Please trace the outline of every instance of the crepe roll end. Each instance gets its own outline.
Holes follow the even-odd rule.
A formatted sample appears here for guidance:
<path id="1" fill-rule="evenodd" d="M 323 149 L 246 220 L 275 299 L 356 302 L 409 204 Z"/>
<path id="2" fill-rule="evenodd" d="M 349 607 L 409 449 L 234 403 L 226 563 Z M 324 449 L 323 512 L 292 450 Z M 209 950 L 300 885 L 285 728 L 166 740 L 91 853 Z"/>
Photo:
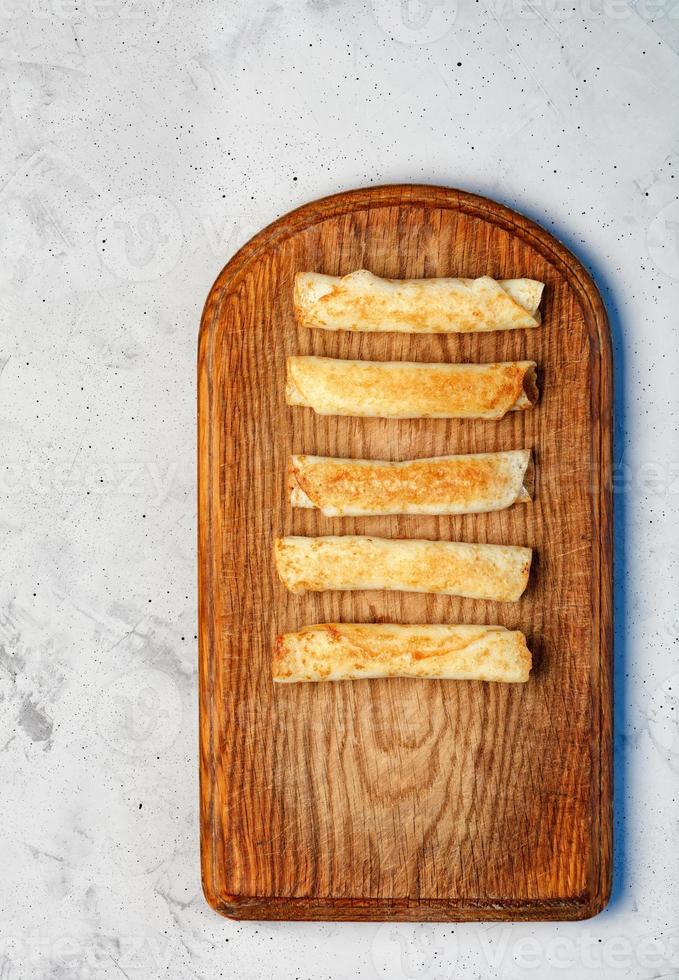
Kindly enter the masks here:
<path id="1" fill-rule="evenodd" d="M 516 549 L 523 552 L 523 560 L 519 576 L 519 580 L 515 594 L 509 601 L 518 601 L 524 593 L 527 587 L 529 582 L 532 563 L 533 551 L 531 548 Z"/>
<path id="2" fill-rule="evenodd" d="M 305 508 L 307 509 L 317 507 L 300 485 L 299 480 L 298 461 L 305 458 L 293 456 L 289 462 L 288 475 L 288 487 L 290 503 L 293 508 Z"/>
<path id="3" fill-rule="evenodd" d="M 305 403 L 302 393 L 299 388 L 295 379 L 295 363 L 297 359 L 294 357 L 288 357 L 286 365 L 287 369 L 286 374 L 286 384 L 285 391 L 286 403 L 291 406 L 298 405 L 304 405 Z"/>
<path id="4" fill-rule="evenodd" d="M 528 308 L 535 318 L 538 325 L 541 321 L 541 314 L 539 308 L 543 296 L 545 285 L 544 283 L 538 281 L 530 280 L 533 284 L 533 294 Z"/>
<path id="5" fill-rule="evenodd" d="M 535 405 L 539 397 L 539 391 L 537 381 L 537 366 L 535 362 L 527 362 L 523 377 L 521 390 L 517 399 L 511 409 L 513 411 L 530 409 Z"/>
<path id="6" fill-rule="evenodd" d="M 544 289 L 544 283 L 530 279 L 514 279 L 510 280 L 503 280 L 500 284 L 507 294 L 527 312 L 533 317 L 537 327 L 541 322 L 541 316 L 538 308 L 541 301 Z"/>
<path id="7" fill-rule="evenodd" d="M 534 499 L 535 491 L 535 479 L 536 473 L 532 450 L 527 450 L 521 485 L 516 500 L 517 503 L 529 503 Z"/>
<path id="8" fill-rule="evenodd" d="M 280 580 L 290 592 L 297 593 L 303 593 L 305 590 L 295 587 L 295 583 L 289 580 L 289 572 L 288 563 L 286 559 L 286 542 L 284 538 L 278 537 L 274 539 L 273 551 L 275 567 Z"/>
<path id="9" fill-rule="evenodd" d="M 274 541 L 274 560 L 278 576 L 281 582 L 290 593 L 302 595 L 309 591 L 320 591 L 314 575 L 313 555 L 322 539 L 291 536 L 292 537 L 277 537 Z"/>
<path id="10" fill-rule="evenodd" d="M 324 326 L 323 322 L 318 318 L 317 303 L 334 289 L 337 281 L 334 277 L 312 272 L 300 272 L 295 275 L 293 294 L 293 307 L 297 321 L 300 325 L 309 327 Z"/>

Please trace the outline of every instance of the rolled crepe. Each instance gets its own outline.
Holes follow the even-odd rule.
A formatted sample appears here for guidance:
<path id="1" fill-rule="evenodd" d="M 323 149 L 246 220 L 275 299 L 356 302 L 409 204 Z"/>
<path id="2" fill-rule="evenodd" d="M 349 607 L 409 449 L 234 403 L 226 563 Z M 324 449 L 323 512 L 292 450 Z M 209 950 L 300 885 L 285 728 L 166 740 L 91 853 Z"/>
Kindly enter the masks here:
<path id="1" fill-rule="evenodd" d="M 293 507 L 320 509 L 325 516 L 356 516 L 402 514 L 425 514 L 434 515 L 476 513 L 500 510 L 531 499 L 523 483 L 530 458 L 530 449 L 504 452 L 446 456 L 399 462 L 356 459 L 338 459 L 304 455 L 292 455 L 289 466 L 290 501 Z"/>
<path id="2" fill-rule="evenodd" d="M 273 681 L 280 683 L 307 681 L 330 681 L 403 676 L 437 679 L 493 681 L 523 683 L 528 680 L 532 662 L 523 632 L 506 630 L 503 626 L 355 624 L 332 623 L 306 627 L 296 632 L 277 636 L 273 659 Z"/>
<path id="3" fill-rule="evenodd" d="M 410 539 L 386 539 L 364 536 L 293 537 L 277 538 L 274 547 L 277 570 L 284 585 L 292 592 L 335 590 L 387 590 L 434 593 L 503 601 L 517 601 L 525 590 L 528 580 L 532 555 L 531 549 L 523 547 Z"/>
<path id="4" fill-rule="evenodd" d="M 500 419 L 509 411 L 530 409 L 537 399 L 536 364 L 532 361 L 480 364 L 424 363 L 410 362 L 375 362 L 359 360 L 343 360 L 311 356 L 288 357 L 286 396 L 287 404 L 307 406 L 324 415 L 394 418 L 467 418 Z"/>
<path id="5" fill-rule="evenodd" d="M 298 322 L 304 326 L 324 329 L 369 332 L 444 333 L 462 333 L 536 327 L 542 322 L 538 308 L 544 287 L 543 283 L 530 279 L 495 280 L 486 276 L 475 279 L 446 278 L 436 279 L 392 280 L 382 279 L 365 270 L 359 270 L 341 278 L 310 272 L 298 273 L 295 278 L 294 307 Z"/>

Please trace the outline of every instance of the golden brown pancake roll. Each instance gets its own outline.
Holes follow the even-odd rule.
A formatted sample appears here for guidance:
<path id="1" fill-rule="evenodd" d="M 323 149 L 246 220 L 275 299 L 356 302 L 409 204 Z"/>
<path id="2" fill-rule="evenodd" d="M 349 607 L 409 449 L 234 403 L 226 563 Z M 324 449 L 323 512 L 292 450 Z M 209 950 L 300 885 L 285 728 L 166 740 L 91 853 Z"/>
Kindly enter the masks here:
<path id="1" fill-rule="evenodd" d="M 532 660 L 523 632 L 506 630 L 503 626 L 358 624 L 329 623 L 306 627 L 298 631 L 278 636 L 273 657 L 273 681 L 280 683 L 349 680 L 373 678 L 402 677 L 455 680 L 476 680 L 515 683 L 528 681 Z"/>
<path id="2" fill-rule="evenodd" d="M 289 405 L 310 407 L 322 415 L 394 418 L 477 418 L 493 420 L 501 419 L 507 412 L 532 408 L 537 399 L 536 364 L 532 361 L 480 364 L 425 363 L 413 362 L 377 362 L 358 360 L 344 360 L 312 356 L 292 356 L 287 361 L 286 401 Z"/>
<path id="3" fill-rule="evenodd" d="M 298 322 L 306 327 L 334 330 L 369 332 L 438 333 L 464 333 L 537 327 L 542 322 L 538 308 L 544 287 L 543 283 L 529 279 L 495 280 L 486 276 L 477 279 L 445 278 L 401 280 L 382 279 L 365 270 L 360 270 L 340 278 L 312 272 L 301 272 L 295 276 L 294 307 Z"/>
<path id="4" fill-rule="evenodd" d="M 357 459 L 340 459 L 307 455 L 293 455 L 289 464 L 289 486 L 291 506 L 301 508 L 319 508 L 325 516 L 357 516 L 403 514 L 445 515 L 488 512 L 504 509 L 517 502 L 527 502 L 531 499 L 524 482 L 531 455 L 530 450 L 514 450 L 501 452 L 445 456 L 398 462 Z"/>
<path id="5" fill-rule="evenodd" d="M 516 546 L 409 539 L 387 539 L 365 536 L 341 536 L 307 537 L 292 536 L 276 539 L 274 548 L 277 571 L 284 585 L 292 592 L 336 590 L 387 590 L 444 594 L 501 601 L 517 601 L 525 590 L 528 581 L 532 555 L 531 549 Z"/>

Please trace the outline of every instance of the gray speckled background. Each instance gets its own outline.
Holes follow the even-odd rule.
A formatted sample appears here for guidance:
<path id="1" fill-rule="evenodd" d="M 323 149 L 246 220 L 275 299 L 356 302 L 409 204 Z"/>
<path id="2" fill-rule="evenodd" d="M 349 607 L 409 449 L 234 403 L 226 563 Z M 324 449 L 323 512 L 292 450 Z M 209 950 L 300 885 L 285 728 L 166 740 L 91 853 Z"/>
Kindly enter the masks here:
<path id="1" fill-rule="evenodd" d="M 387 978 L 679 978 L 679 829 L 676 800 L 679 770 L 679 667 L 677 663 L 679 535 L 675 516 L 679 495 L 677 311 L 679 307 L 679 0 L 474 0 L 227 2 L 191 0 L 0 0 L 1 66 L 0 515 L 0 978 Z M 229 255 L 258 228 L 297 204 L 347 187 L 401 180 L 446 183 L 487 194 L 536 218 L 570 245 L 593 271 L 610 310 L 616 348 L 617 664 L 617 841 L 615 894 L 609 910 L 591 922 L 560 925 L 237 924 L 209 911 L 200 891 L 197 832 L 195 465 L 195 349 L 201 303 Z"/>

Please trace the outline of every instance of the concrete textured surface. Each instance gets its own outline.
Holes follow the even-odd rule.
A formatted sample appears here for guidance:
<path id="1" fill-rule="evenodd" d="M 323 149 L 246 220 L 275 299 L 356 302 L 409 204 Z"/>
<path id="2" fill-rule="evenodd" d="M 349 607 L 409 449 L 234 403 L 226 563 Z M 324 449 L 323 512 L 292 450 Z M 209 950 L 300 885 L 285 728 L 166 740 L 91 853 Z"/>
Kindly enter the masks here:
<path id="1" fill-rule="evenodd" d="M 605 0 L 406 0 L 210 3 L 198 0 L 1 0 L 0 289 L 0 978 L 380 978 L 679 978 L 679 645 L 679 529 L 674 515 L 679 499 L 677 308 L 679 304 L 679 1 Z M 591 270 L 610 311 L 616 360 L 616 880 L 611 906 L 590 922 L 559 925 L 240 924 L 221 919 L 206 906 L 200 889 L 197 830 L 195 352 L 201 304 L 225 260 L 258 228 L 300 203 L 347 188 L 396 181 L 438 182 L 488 195 L 529 215 L 565 241 Z"/>

